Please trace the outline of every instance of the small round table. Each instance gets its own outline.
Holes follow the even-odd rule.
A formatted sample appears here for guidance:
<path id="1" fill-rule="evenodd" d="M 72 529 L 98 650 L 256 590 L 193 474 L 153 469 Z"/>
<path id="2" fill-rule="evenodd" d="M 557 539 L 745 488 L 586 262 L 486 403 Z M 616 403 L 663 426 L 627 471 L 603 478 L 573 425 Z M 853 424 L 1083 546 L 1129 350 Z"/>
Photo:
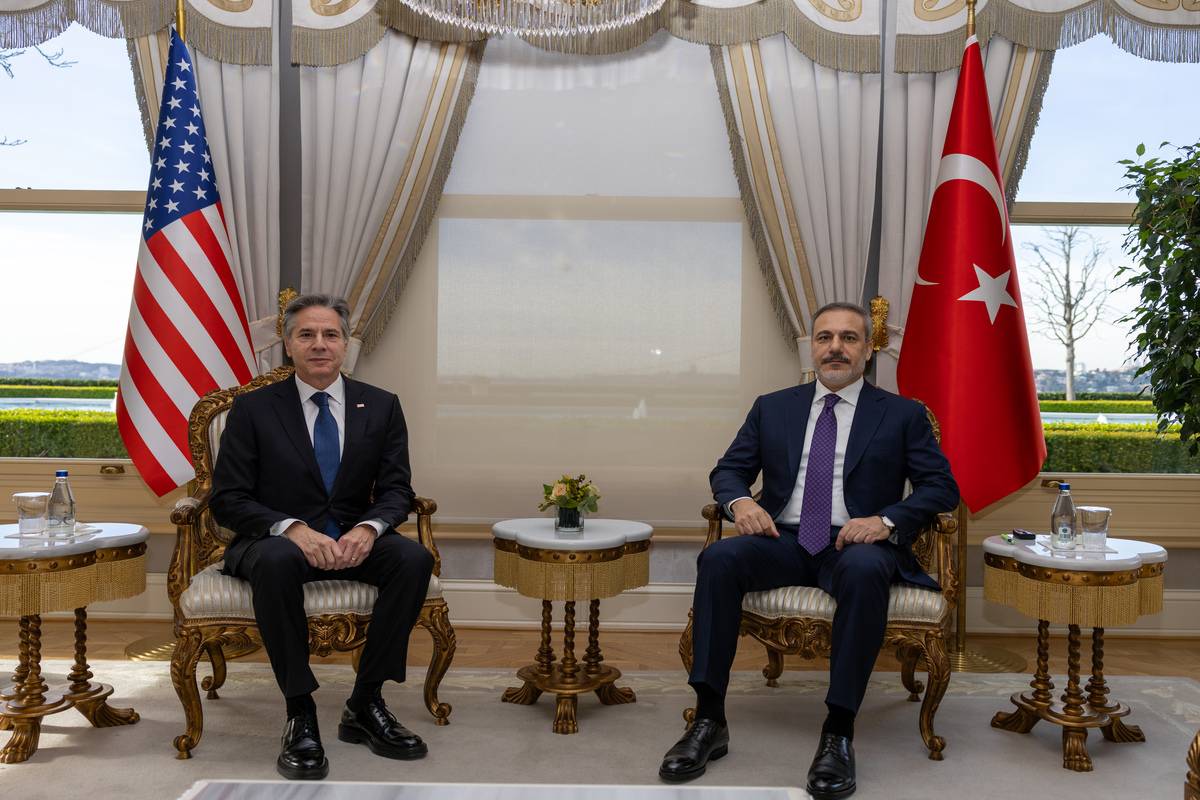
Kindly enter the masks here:
<path id="1" fill-rule="evenodd" d="M 1030 684 L 1033 693 L 1014 693 L 1011 699 L 1017 710 L 997 713 L 990 723 L 994 727 L 1027 734 L 1040 719 L 1063 727 L 1063 767 L 1075 771 L 1091 771 L 1093 764 L 1085 746 L 1088 728 L 1099 728 L 1106 739 L 1113 742 L 1145 742 L 1145 736 L 1137 726 L 1127 725 L 1121 720 L 1131 712 L 1128 706 L 1110 698 L 1103 671 L 1103 638 L 1105 626 L 1133 624 L 1139 616 L 1161 612 L 1163 600 L 1163 575 L 1167 554 L 1164 548 L 1140 541 L 1108 538 L 1105 551 L 1051 550 L 1048 537 L 1039 535 L 1035 541 L 1008 542 L 996 535 L 984 540 L 984 599 L 1013 607 L 1027 616 L 1038 619 L 1037 668 Z M 1059 703 L 1053 699 L 1048 667 L 1049 622 L 1068 624 L 1068 683 Z M 1085 695 L 1079 684 L 1080 626 L 1092 627 L 1092 669 Z"/>
<path id="2" fill-rule="evenodd" d="M 70 537 L 18 537 L 16 524 L 0 525 L 0 617 L 19 617 L 19 659 L 10 685 L 0 688 L 0 729 L 13 731 L 0 753 L 0 763 L 24 762 L 37 750 L 42 717 L 75 707 L 97 728 L 136 723 L 140 717 L 134 710 L 108 707 L 106 700 L 114 691 L 110 685 L 89 681 L 93 677 L 86 660 L 86 607 L 89 603 L 133 597 L 145 590 L 145 555 L 148 532 L 143 526 L 120 523 L 94 523 L 93 532 Z M 70 674 L 51 689 L 41 671 L 41 614 L 69 610 L 75 611 L 75 660 Z"/>
<path id="3" fill-rule="evenodd" d="M 555 693 L 557 700 L 553 731 L 562 734 L 577 733 L 577 695 L 594 690 L 602 703 L 608 705 L 636 702 L 633 690 L 614 686 L 621 671 L 604 663 L 599 644 L 599 600 L 648 584 L 651 526 L 639 522 L 605 519 L 587 519 L 582 534 L 556 534 L 552 518 L 528 518 L 502 521 L 493 526 L 495 554 L 494 571 L 496 584 L 515 589 L 522 595 L 542 599 L 541 640 L 534 663 L 520 669 L 516 675 L 524 684 L 504 691 L 502 701 L 526 705 L 534 703 L 543 692 Z M 581 668 L 575 657 L 575 602 L 590 601 L 587 650 Z M 562 658 L 556 662 L 551 643 L 551 617 L 553 600 L 565 601 Z"/>

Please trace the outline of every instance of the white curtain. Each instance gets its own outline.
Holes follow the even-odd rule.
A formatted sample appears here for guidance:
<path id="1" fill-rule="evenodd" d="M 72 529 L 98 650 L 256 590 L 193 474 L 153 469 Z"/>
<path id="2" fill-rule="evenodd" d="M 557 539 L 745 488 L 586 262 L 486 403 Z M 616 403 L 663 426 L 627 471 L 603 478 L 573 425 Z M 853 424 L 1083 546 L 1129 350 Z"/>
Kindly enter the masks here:
<path id="1" fill-rule="evenodd" d="M 713 64 L 728 126 L 736 171 L 753 236 L 782 322 L 797 341 L 802 369 L 811 369 L 808 339 L 813 311 L 833 300 L 857 301 L 861 298 L 870 237 L 879 127 L 879 74 L 840 71 L 819 65 L 791 45 L 785 36 L 777 35 L 757 42 L 713 48 Z"/>
<path id="2" fill-rule="evenodd" d="M 283 362 L 275 328 L 278 313 L 279 233 L 278 84 L 275 67 L 223 64 L 192 49 L 204 121 L 231 247 L 231 266 L 245 303 L 260 369 L 265 372 Z M 166 30 L 129 41 L 141 106 L 149 140 L 158 117 L 169 39 Z"/>
<path id="3" fill-rule="evenodd" d="M 890 346 L 878 355 L 875 380 L 881 387 L 896 390 L 895 372 L 924 233 L 924 227 L 954 97 L 959 69 L 933 73 L 888 74 L 885 88 L 879 293 L 889 300 Z M 999 158 L 1008 203 L 1012 202 L 1048 77 L 1052 53 L 1032 50 L 993 35 L 985 50 L 984 63 Z"/>
<path id="4" fill-rule="evenodd" d="M 452 44 L 420 40 L 388 30 L 381 41 L 360 58 L 333 68 L 305 67 L 301 69 L 302 217 L 301 283 L 304 291 L 328 292 L 346 297 L 351 305 L 352 342 L 346 368 L 352 369 L 362 347 L 370 348 L 382 330 L 416 258 L 437 207 L 475 81 L 484 44 Z"/>

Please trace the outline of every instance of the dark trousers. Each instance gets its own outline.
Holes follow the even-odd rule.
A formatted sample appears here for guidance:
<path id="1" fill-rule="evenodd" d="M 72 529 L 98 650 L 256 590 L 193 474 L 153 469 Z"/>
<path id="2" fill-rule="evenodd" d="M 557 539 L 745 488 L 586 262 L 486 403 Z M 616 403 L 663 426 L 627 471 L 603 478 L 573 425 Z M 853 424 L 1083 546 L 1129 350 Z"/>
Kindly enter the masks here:
<path id="1" fill-rule="evenodd" d="M 308 582 L 326 580 L 354 580 L 379 588 L 358 672 L 358 679 L 369 682 L 404 681 L 409 637 L 425 597 L 434 562 L 431 553 L 421 545 L 391 531 L 381 534 L 361 565 L 341 570 L 322 570 L 309 565 L 299 547 L 283 536 L 261 538 L 248 547 L 238 566 L 237 576 L 251 583 L 255 616 L 275 676 L 285 698 L 314 692 L 319 685 L 309 665 L 308 627 L 303 605 L 303 585 Z"/>
<path id="2" fill-rule="evenodd" d="M 739 636 L 742 601 L 744 594 L 787 586 L 818 586 L 838 602 L 832 626 L 830 683 L 825 703 L 857 713 L 885 633 L 890 587 L 899 577 L 896 548 L 889 543 L 851 544 L 839 551 L 830 546 L 813 557 L 796 540 L 795 526 L 778 526 L 780 538 L 750 535 L 726 537 L 701 551 L 693 603 L 693 665 L 688 682 L 693 686 L 706 685 L 724 697 Z"/>

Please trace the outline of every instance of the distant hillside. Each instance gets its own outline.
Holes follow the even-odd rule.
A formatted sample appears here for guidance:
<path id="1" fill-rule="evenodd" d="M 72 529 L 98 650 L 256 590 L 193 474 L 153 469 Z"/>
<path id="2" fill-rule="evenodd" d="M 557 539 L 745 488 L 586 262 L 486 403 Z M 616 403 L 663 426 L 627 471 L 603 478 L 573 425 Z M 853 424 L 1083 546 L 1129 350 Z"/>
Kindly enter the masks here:
<path id="1" fill-rule="evenodd" d="M 0 363 L 0 378 L 33 378 L 54 379 L 115 380 L 120 378 L 120 364 L 91 363 L 72 360 L 47 360 L 45 361 L 28 361 L 13 363 Z"/>

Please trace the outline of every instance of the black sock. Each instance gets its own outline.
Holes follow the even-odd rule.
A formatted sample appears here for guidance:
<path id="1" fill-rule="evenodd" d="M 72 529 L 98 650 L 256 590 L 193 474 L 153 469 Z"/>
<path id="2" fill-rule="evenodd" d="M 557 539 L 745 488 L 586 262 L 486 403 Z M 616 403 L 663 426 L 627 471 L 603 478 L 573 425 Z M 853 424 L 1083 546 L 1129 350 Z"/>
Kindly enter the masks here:
<path id="1" fill-rule="evenodd" d="M 854 737 L 854 725 L 855 713 L 835 705 L 827 704 L 828 714 L 822 728 L 822 733 L 831 733 L 837 735 L 844 736 L 852 741 Z"/>
<path id="2" fill-rule="evenodd" d="M 304 694 L 285 698 L 286 702 L 286 712 L 289 719 L 303 713 L 315 715 L 316 711 L 316 706 L 311 694 Z"/>
<path id="3" fill-rule="evenodd" d="M 711 719 L 723 725 L 727 724 L 724 705 L 724 696 L 706 684 L 698 684 L 693 686 L 697 696 L 696 718 L 706 718 Z"/>
<path id="4" fill-rule="evenodd" d="M 347 705 L 351 710 L 356 712 L 362 709 L 365 704 L 381 695 L 382 682 L 372 681 L 364 681 L 360 680 L 355 683 L 354 688 L 350 697 L 347 702 Z"/>

